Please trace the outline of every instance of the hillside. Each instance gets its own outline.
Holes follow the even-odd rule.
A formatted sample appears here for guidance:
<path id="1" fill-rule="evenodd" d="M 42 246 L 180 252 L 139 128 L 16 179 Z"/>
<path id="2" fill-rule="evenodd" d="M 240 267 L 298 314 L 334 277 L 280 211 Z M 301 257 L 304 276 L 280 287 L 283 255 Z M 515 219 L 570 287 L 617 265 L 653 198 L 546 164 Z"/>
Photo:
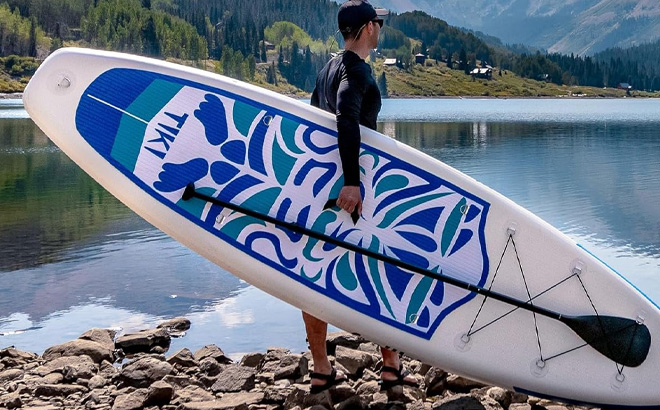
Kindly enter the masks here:
<path id="1" fill-rule="evenodd" d="M 421 10 L 444 20 L 453 25 L 480 31 L 500 38 L 506 43 L 521 43 L 565 54 L 589 55 L 612 47 L 628 47 L 660 39 L 660 2 L 652 0 L 582 0 L 578 1 L 552 0 L 474 0 L 470 1 L 456 0 L 374 0 L 374 2 L 398 12 Z"/>
<path id="2" fill-rule="evenodd" d="M 341 39 L 333 37 L 337 3 L 329 0 L 310 1 L 306 0 L 256 0 L 238 5 L 232 0 L 47 0 L 0 0 L 0 74 L 0 92 L 20 91 L 43 58 L 63 45 L 100 48 L 150 56 L 189 64 L 286 93 L 303 95 L 312 91 L 317 72 L 341 44 Z M 446 71 L 427 70 L 417 82 L 422 91 L 419 95 L 503 95 L 509 96 L 568 95 L 566 90 L 549 95 L 536 82 L 570 86 L 615 87 L 624 82 L 631 83 L 634 89 L 660 90 L 660 82 L 654 81 L 660 64 L 633 64 L 633 56 L 626 55 L 608 61 L 562 55 L 521 52 L 484 42 L 482 36 L 451 26 L 445 21 L 420 11 L 390 15 L 382 30 L 378 53 L 372 57 L 396 59 L 399 70 L 407 76 L 421 75 L 414 62 L 415 55 L 423 51 L 435 67 L 445 67 Z M 497 90 L 475 87 L 469 74 L 474 68 L 488 65 L 521 79 L 524 87 L 511 86 L 508 91 L 500 86 Z M 454 79 L 450 92 L 435 89 L 448 75 Z M 394 95 L 419 94 L 399 88 L 395 80 L 391 85 Z"/>

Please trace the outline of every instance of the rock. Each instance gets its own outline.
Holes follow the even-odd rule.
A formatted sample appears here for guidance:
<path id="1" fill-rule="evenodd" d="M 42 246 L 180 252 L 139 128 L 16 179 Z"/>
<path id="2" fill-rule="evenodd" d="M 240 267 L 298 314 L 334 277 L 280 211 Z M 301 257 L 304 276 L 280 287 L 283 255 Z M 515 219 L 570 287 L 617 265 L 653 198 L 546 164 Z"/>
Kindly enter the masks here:
<path id="1" fill-rule="evenodd" d="M 358 335 L 356 335 L 346 332 L 333 332 L 329 334 L 326 340 L 326 344 L 327 350 L 329 355 L 335 355 L 336 347 L 341 346 L 351 349 L 358 349 L 361 344 L 367 342 L 367 340 Z"/>
<path id="2" fill-rule="evenodd" d="M 19 393 L 15 392 L 16 393 L 11 393 L 0 396 L 0 407 L 7 408 L 5 409 L 11 410 L 22 407 L 23 403 L 20 397 Z"/>
<path id="3" fill-rule="evenodd" d="M 287 409 L 291 409 L 297 406 L 304 408 L 310 407 L 315 405 L 319 405 L 327 404 L 327 399 L 325 394 L 319 394 L 311 395 L 309 392 L 309 385 L 295 384 L 291 386 L 291 390 L 285 401 L 284 406 Z"/>
<path id="4" fill-rule="evenodd" d="M 79 360 L 73 360 L 63 366 L 62 372 L 65 381 L 73 382 L 81 379 L 88 380 L 97 374 L 98 369 L 95 363 L 87 356 L 82 356 L 77 358 Z M 62 358 L 65 359 L 73 359 L 75 358 Z"/>
<path id="5" fill-rule="evenodd" d="M 99 375 L 96 375 L 91 378 L 88 382 L 88 387 L 91 391 L 92 390 L 98 389 L 103 387 L 108 384 L 108 380 L 103 377 Z"/>
<path id="6" fill-rule="evenodd" d="M 34 393 L 36 396 L 55 397 L 65 397 L 75 393 L 84 393 L 88 390 L 85 387 L 76 385 L 66 384 L 59 384 L 55 385 L 51 384 L 47 384 L 43 385 L 40 385 L 36 388 Z"/>
<path id="7" fill-rule="evenodd" d="M 86 373 L 93 373 L 89 378 L 91 378 L 97 372 L 97 368 L 92 359 L 89 356 L 83 355 L 81 356 L 70 356 L 58 357 L 47 362 L 34 370 L 34 373 L 42 377 L 56 372 L 64 375 L 66 369 L 68 368 L 72 374 L 78 371 Z"/>
<path id="8" fill-rule="evenodd" d="M 203 387 L 203 386 L 195 382 L 192 378 L 187 376 L 183 376 L 167 375 L 162 380 L 167 383 L 173 386 L 180 388 L 185 388 L 189 386 L 194 385 L 199 387 Z"/>
<path id="9" fill-rule="evenodd" d="M 147 389 L 139 389 L 127 394 L 119 395 L 115 400 L 113 405 L 112 410 L 140 410 L 143 408 L 147 394 Z"/>
<path id="10" fill-rule="evenodd" d="M 174 395 L 174 388 L 169 384 L 163 381 L 157 381 L 149 387 L 147 396 L 145 401 L 145 405 L 150 406 L 154 405 L 159 406 L 169 404 L 172 399 Z"/>
<path id="11" fill-rule="evenodd" d="M 430 397 L 431 396 L 441 395 L 445 390 L 445 382 L 448 376 L 448 374 L 442 370 L 436 367 L 432 367 L 427 370 L 424 381 L 424 385 L 426 386 L 426 395 Z"/>
<path id="12" fill-rule="evenodd" d="M 512 398 L 513 394 L 512 392 L 502 388 L 498 387 L 493 387 L 487 390 L 487 395 L 496 401 L 504 408 L 508 408 L 512 402 Z"/>
<path id="13" fill-rule="evenodd" d="M 223 366 L 221 365 L 215 360 L 211 358 L 207 358 L 199 362 L 199 367 L 201 372 L 211 377 L 216 376 L 222 371 Z"/>
<path id="14" fill-rule="evenodd" d="M 249 367 L 237 365 L 227 365 L 224 369 L 218 376 L 217 380 L 210 389 L 214 392 L 238 392 L 242 390 L 250 390 L 255 387 L 255 379 L 256 373 L 254 369 Z"/>
<path id="15" fill-rule="evenodd" d="M 188 348 L 183 348 L 168 358 L 166 361 L 172 365 L 177 366 L 184 368 L 196 367 L 199 366 L 199 362 L 195 359 L 192 352 Z"/>
<path id="16" fill-rule="evenodd" d="M 89 330 L 80 336 L 79 339 L 92 341 L 100 344 L 110 350 L 114 350 L 115 346 L 114 339 L 116 335 L 116 331 L 109 329 L 94 328 Z"/>
<path id="17" fill-rule="evenodd" d="M 215 396 L 209 392 L 198 386 L 191 385 L 179 390 L 180 389 L 175 390 L 174 398 L 171 404 L 181 404 L 190 402 L 201 401 L 210 401 L 215 400 Z"/>
<path id="18" fill-rule="evenodd" d="M 119 376 L 122 383 L 128 386 L 139 387 L 147 387 L 154 382 L 162 379 L 173 371 L 173 367 L 168 363 L 152 357 L 147 357 L 138 359 L 123 366 Z"/>
<path id="19" fill-rule="evenodd" d="M 36 360 L 39 357 L 35 354 L 21 351 L 13 347 L 9 347 L 0 350 L 0 362 L 3 366 L 7 368 L 11 368 L 25 365 Z"/>
<path id="20" fill-rule="evenodd" d="M 378 382 L 379 381 L 370 381 L 360 385 L 357 389 L 357 394 L 361 396 L 366 396 L 375 394 L 379 392 L 380 390 L 380 386 Z"/>
<path id="21" fill-rule="evenodd" d="M 184 332 L 190 329 L 191 325 L 191 321 L 184 317 L 177 317 L 162 323 L 157 326 L 158 329 L 164 329 L 168 331 L 173 330 L 179 332 Z"/>
<path id="22" fill-rule="evenodd" d="M 339 404 L 334 407 L 338 410 L 365 410 L 367 407 L 363 401 L 360 396 L 355 395 L 343 401 Z"/>
<path id="23" fill-rule="evenodd" d="M 289 387 L 275 386 L 267 386 L 264 391 L 264 401 L 270 403 L 284 404 L 289 394 L 291 393 L 291 389 Z"/>
<path id="24" fill-rule="evenodd" d="M 449 374 L 447 378 L 445 384 L 446 388 L 454 392 L 468 392 L 473 389 L 478 388 L 482 388 L 486 385 L 457 375 L 453 375 Z"/>
<path id="25" fill-rule="evenodd" d="M 87 355 L 96 363 L 100 363 L 105 360 L 112 362 L 114 361 L 112 350 L 108 349 L 99 343 L 87 340 L 79 339 L 51 347 L 45 351 L 42 357 L 45 361 L 50 361 L 60 357 L 80 356 Z"/>
<path id="26" fill-rule="evenodd" d="M 154 352 L 155 353 L 161 353 L 169 348 L 171 341 L 171 337 L 165 329 L 157 329 L 155 330 L 147 330 L 132 334 L 125 335 L 117 339 L 115 346 L 121 349 L 127 354 L 146 353 Z"/>
<path id="27" fill-rule="evenodd" d="M 432 410 L 486 410 L 486 408 L 479 400 L 474 397 L 467 395 L 460 395 L 456 396 L 450 396 L 446 398 L 438 400 L 433 405 Z"/>
<path id="28" fill-rule="evenodd" d="M 8 382 L 16 380 L 21 379 L 24 377 L 25 373 L 23 370 L 19 369 L 10 369 L 2 372 L 0 372 L 0 385 L 3 385 Z"/>
<path id="29" fill-rule="evenodd" d="M 240 362 L 241 366 L 253 367 L 257 368 L 256 367 L 260 364 L 263 359 L 265 355 L 261 353 L 248 353 L 243 356 Z"/>
<path id="30" fill-rule="evenodd" d="M 220 401 L 221 404 L 227 406 L 228 409 L 235 408 L 242 406 L 247 406 L 260 403 L 264 398 L 264 393 L 260 392 L 242 392 L 238 393 L 231 393 L 223 395 Z"/>
<path id="31" fill-rule="evenodd" d="M 335 356 L 336 362 L 340 363 L 348 372 L 353 377 L 359 377 L 365 368 L 373 366 L 377 359 L 371 354 L 361 351 L 344 347 L 345 346 L 337 346 Z"/>
<path id="32" fill-rule="evenodd" d="M 191 402 L 182 404 L 179 408 L 181 410 L 249 410 L 249 407 L 247 405 L 233 406 L 228 406 L 222 403 L 218 400 L 212 400 L 214 401 L 196 402 Z"/>
<path id="33" fill-rule="evenodd" d="M 276 360 L 264 362 L 260 369 L 260 373 L 268 373 L 270 372 L 274 374 L 274 380 L 278 380 L 287 378 L 296 379 L 306 374 L 307 374 L 308 365 L 308 361 L 303 355 L 295 354 L 289 354 L 284 356 L 280 360 Z"/>
<path id="34" fill-rule="evenodd" d="M 205 359 L 211 358 L 215 360 L 221 364 L 230 364 L 234 362 L 225 355 L 223 351 L 217 346 L 213 344 L 203 347 L 194 353 L 194 358 L 199 362 Z"/>

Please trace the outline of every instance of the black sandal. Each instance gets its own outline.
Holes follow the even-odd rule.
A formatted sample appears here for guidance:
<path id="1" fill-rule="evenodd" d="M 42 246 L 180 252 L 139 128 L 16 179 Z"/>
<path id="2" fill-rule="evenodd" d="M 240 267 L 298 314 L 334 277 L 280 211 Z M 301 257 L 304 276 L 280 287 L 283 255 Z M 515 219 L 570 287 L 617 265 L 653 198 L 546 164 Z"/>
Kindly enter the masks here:
<path id="1" fill-rule="evenodd" d="M 381 379 L 379 382 L 381 392 L 397 386 L 403 385 L 415 387 L 419 387 L 419 382 L 406 380 L 404 379 L 411 374 L 408 371 L 403 369 L 403 364 L 398 369 L 388 366 L 383 366 L 381 370 L 381 378 L 383 372 L 389 372 L 395 374 L 397 378 L 393 380 L 385 380 Z"/>
<path id="2" fill-rule="evenodd" d="M 309 376 L 313 379 L 317 379 L 326 381 L 326 383 L 321 385 L 310 385 L 310 394 L 317 394 L 325 391 L 336 385 L 340 384 L 348 379 L 345 376 L 341 378 L 337 378 L 337 371 L 333 368 L 331 373 L 329 375 L 320 373 L 316 373 L 312 372 Z"/>

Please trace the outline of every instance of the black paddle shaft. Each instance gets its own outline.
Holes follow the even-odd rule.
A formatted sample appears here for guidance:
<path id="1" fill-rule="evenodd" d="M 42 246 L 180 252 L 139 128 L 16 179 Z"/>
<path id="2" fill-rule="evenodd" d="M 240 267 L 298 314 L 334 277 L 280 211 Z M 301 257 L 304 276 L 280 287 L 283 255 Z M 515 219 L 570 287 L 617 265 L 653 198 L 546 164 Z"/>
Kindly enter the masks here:
<path id="1" fill-rule="evenodd" d="M 351 244 L 321 233 L 287 222 L 269 216 L 196 191 L 194 186 L 191 182 L 185 189 L 182 199 L 187 200 L 197 198 L 264 221 L 303 235 L 308 236 L 392 265 L 405 270 L 411 271 L 468 291 L 483 295 L 516 307 L 557 320 L 565 324 L 590 345 L 603 354 L 619 363 L 632 367 L 638 366 L 646 359 L 650 345 L 650 333 L 646 326 L 632 319 L 606 316 L 567 316 L 532 304 L 443 274 L 437 273 L 367 249 Z M 620 340 L 622 336 L 626 340 Z"/>

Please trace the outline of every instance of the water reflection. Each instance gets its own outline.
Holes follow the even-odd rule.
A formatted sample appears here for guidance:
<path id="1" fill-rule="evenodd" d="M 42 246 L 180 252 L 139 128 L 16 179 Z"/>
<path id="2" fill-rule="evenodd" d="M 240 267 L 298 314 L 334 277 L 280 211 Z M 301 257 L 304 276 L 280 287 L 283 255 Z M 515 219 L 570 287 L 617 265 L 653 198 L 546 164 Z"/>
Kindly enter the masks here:
<path id="1" fill-rule="evenodd" d="M 271 344 L 298 350 L 305 348 L 299 311 L 253 288 L 177 243 L 139 218 L 87 176 L 47 139 L 21 109 L 0 109 L 0 348 L 8 345 L 39 352 L 49 346 L 74 338 L 91 327 L 121 327 L 125 332 L 153 326 L 164 318 L 185 315 L 193 321 L 193 327 L 185 338 L 174 341 L 172 349 L 185 346 L 194 349 L 214 342 L 230 353 L 265 350 Z M 660 140 L 657 136 L 658 101 L 588 101 L 586 105 L 553 101 L 414 100 L 404 102 L 386 100 L 379 130 L 462 171 L 516 201 L 566 233 L 628 277 L 654 300 L 660 301 L 660 160 Z"/>
<path id="2" fill-rule="evenodd" d="M 379 125 L 379 130 L 398 140 L 445 162 L 491 187 L 524 206 L 563 231 L 577 235 L 599 237 L 614 246 L 624 246 L 636 253 L 660 258 L 660 160 L 660 141 L 657 137 L 657 125 L 644 122 L 586 124 L 515 122 L 497 123 L 480 122 L 466 123 L 386 122 Z"/>

